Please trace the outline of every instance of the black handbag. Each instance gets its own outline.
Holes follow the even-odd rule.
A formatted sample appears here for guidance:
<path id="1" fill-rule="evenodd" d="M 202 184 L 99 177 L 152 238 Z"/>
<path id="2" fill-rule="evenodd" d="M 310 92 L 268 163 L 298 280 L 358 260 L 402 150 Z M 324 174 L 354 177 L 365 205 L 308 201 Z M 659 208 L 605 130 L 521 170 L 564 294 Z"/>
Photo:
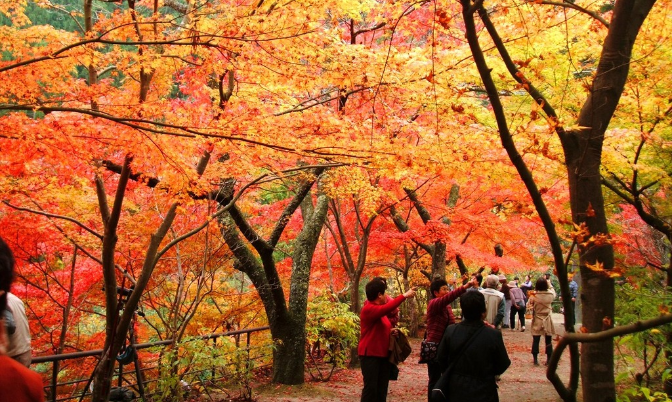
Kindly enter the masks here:
<path id="1" fill-rule="evenodd" d="M 435 359 L 438 350 L 439 343 L 435 342 L 428 341 L 426 338 L 426 332 L 425 336 L 421 343 L 420 350 L 420 357 L 419 364 L 426 364 Z"/>
<path id="2" fill-rule="evenodd" d="M 462 356 L 472 342 L 485 326 L 484 325 L 474 332 L 471 337 L 464 342 L 460 347 L 456 356 L 450 360 L 451 362 L 446 370 L 442 374 L 440 378 L 434 386 L 431 393 L 431 402 L 448 402 L 448 388 L 450 373 L 455 364 Z"/>

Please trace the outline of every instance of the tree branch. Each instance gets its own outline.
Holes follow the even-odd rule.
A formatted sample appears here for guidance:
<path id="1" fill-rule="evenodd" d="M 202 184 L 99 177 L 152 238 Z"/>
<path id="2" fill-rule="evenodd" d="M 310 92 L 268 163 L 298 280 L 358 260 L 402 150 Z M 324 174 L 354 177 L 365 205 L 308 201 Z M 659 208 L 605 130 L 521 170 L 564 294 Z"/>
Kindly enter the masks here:
<path id="1" fill-rule="evenodd" d="M 100 239 L 102 240 L 103 236 L 87 226 L 73 218 L 66 216 L 54 214 L 46 212 L 23 207 L 16 206 L 12 204 L 6 200 L 1 201 L 6 205 L 16 210 L 33 213 L 33 214 L 42 215 L 47 217 L 65 220 L 73 223 Z"/>
<path id="2" fill-rule="evenodd" d="M 601 16 L 597 12 L 589 10 L 580 6 L 575 4 L 568 1 L 558 2 L 546 0 L 542 0 L 540 4 L 548 5 L 573 9 L 590 16 L 598 21 L 607 28 L 609 28 L 609 23 Z"/>

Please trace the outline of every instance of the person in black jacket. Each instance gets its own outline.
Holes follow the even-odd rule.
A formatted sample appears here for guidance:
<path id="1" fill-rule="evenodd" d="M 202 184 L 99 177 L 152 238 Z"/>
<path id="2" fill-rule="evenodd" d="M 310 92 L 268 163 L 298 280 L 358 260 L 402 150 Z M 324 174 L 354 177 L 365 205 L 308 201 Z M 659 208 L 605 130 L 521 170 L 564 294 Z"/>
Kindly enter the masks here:
<path id="1" fill-rule="evenodd" d="M 443 389 L 444 395 L 451 401 L 488 402 L 498 402 L 497 382 L 500 376 L 511 365 L 501 332 L 484 324 L 486 309 L 484 296 L 479 292 L 467 292 L 459 298 L 464 321 L 454 325 L 450 325 L 446 330 L 439 346 L 436 359 L 442 367 L 443 377 L 436 386 Z M 440 397 L 432 400 L 442 400 L 439 394 L 433 393 Z"/>

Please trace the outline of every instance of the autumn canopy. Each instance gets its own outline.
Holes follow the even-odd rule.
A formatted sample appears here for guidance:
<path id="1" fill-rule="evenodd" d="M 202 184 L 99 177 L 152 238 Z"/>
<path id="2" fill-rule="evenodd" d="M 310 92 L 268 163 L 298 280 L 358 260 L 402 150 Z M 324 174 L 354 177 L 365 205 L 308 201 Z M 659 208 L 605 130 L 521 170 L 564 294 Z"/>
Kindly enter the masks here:
<path id="1" fill-rule="evenodd" d="M 0 234 L 14 250 L 19 264 L 14 290 L 29 306 L 35 356 L 103 348 L 113 357 L 122 349 L 130 327 L 139 341 L 175 339 L 268 324 L 275 346 L 273 380 L 288 384 L 304 382 L 306 312 L 311 301 L 326 294 L 359 312 L 362 284 L 375 275 L 385 276 L 399 293 L 410 286 L 426 286 L 436 274 L 453 282 L 480 267 L 512 277 L 553 272 L 559 292 L 567 292 L 567 272 L 580 273 L 586 332 L 604 331 L 603 318 L 619 321 L 615 286 L 672 285 L 670 177 L 672 32 L 672 2 L 650 0 L 580 1 L 454 1 L 384 2 L 371 0 L 271 1 L 140 0 L 106 1 L 0 1 Z M 615 394 L 612 340 L 581 345 L 584 401 L 601 401 Z M 102 359 L 95 368 L 93 394 L 102 399 L 111 385 L 114 359 Z M 422 300 L 407 313 L 408 327 L 416 330 L 423 313 Z M 133 290 L 126 300 L 119 299 L 117 287 Z M 134 311 L 144 310 L 145 318 L 134 325 Z M 577 393 L 576 384 L 570 379 L 567 393 Z M 606 374 L 592 364 L 610 368 Z"/>

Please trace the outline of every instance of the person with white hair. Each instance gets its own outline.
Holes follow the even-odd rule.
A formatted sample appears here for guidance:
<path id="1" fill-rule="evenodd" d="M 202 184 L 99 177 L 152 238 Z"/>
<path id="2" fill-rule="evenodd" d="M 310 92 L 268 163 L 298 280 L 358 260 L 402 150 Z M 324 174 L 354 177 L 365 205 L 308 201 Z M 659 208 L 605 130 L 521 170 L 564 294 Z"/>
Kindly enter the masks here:
<path id="1" fill-rule="evenodd" d="M 487 313 L 485 320 L 492 325 L 499 329 L 501 329 L 502 324 L 505 312 L 505 301 L 504 294 L 497 290 L 499 283 L 499 276 L 492 274 L 486 277 L 485 282 L 485 289 L 479 290 L 485 297 Z"/>

